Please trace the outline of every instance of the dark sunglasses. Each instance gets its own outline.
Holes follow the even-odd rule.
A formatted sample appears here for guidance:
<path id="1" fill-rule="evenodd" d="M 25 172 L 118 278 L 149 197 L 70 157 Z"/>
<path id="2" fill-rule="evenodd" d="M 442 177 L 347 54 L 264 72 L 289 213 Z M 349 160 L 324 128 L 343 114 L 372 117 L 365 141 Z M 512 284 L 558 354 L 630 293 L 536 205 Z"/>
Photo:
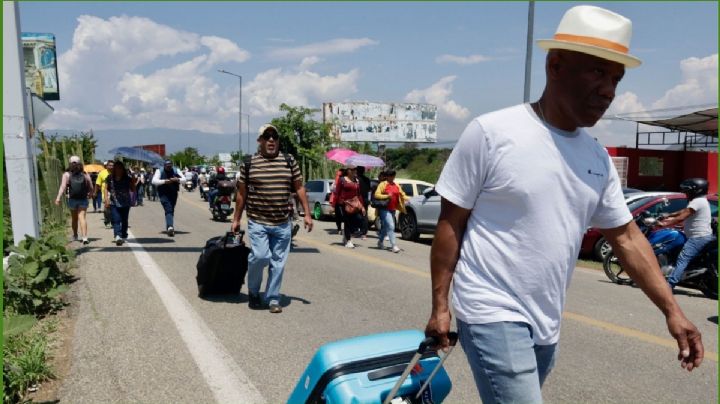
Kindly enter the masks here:
<path id="1" fill-rule="evenodd" d="M 266 132 L 260 137 L 264 140 L 271 140 L 269 139 L 278 140 L 279 138 L 279 134 L 275 132 Z"/>

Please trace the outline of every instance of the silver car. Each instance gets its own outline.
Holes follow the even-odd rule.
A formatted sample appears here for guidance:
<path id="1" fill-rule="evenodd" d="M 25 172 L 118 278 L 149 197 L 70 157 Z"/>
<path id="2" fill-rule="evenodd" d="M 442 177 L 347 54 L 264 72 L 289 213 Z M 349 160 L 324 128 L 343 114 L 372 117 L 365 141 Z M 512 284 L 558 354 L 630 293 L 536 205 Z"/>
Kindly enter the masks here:
<path id="1" fill-rule="evenodd" d="M 311 180 L 306 182 L 305 187 L 309 206 L 311 210 L 311 215 L 314 220 L 319 220 L 325 217 L 334 216 L 334 207 L 330 205 L 330 200 L 331 188 L 334 181 L 333 179 L 318 179 L 316 180 Z"/>
<path id="2" fill-rule="evenodd" d="M 420 195 L 411 198 L 406 205 L 406 213 L 400 215 L 398 221 L 398 227 L 401 234 L 401 238 L 405 240 L 417 240 L 421 234 L 431 234 L 435 232 L 440 212 L 441 200 L 440 196 L 433 187 L 427 189 Z"/>

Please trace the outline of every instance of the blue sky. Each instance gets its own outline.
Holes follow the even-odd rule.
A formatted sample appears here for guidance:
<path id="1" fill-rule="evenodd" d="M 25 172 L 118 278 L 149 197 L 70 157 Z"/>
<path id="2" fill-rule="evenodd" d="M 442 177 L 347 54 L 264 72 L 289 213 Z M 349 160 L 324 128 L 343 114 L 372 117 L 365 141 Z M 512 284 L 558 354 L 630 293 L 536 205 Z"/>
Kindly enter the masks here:
<path id="1" fill-rule="evenodd" d="M 522 101 L 527 13 L 527 2 L 325 2 L 303 3 L 266 2 L 20 2 L 21 29 L 26 32 L 51 32 L 57 36 L 62 101 L 52 102 L 57 112 L 44 125 L 46 129 L 136 129 L 149 128 L 192 129 L 214 133 L 237 133 L 237 79 L 216 72 L 222 68 L 243 75 L 243 112 L 251 115 L 251 132 L 277 114 L 280 102 L 319 108 L 323 102 L 356 100 L 437 103 L 439 111 L 439 141 L 454 141 L 472 117 Z M 630 52 L 643 60 L 643 66 L 627 71 L 609 115 L 717 102 L 718 3 L 714 2 L 605 2 L 592 4 L 610 9 L 632 19 L 634 31 Z M 561 2 L 537 2 L 534 39 L 551 38 L 563 13 L 572 5 L 588 3 Z M 634 125 L 604 120 L 590 132 L 606 145 L 631 144 L 634 140 Z M 538 98 L 544 85 L 544 51 L 534 45 L 531 100 Z"/>

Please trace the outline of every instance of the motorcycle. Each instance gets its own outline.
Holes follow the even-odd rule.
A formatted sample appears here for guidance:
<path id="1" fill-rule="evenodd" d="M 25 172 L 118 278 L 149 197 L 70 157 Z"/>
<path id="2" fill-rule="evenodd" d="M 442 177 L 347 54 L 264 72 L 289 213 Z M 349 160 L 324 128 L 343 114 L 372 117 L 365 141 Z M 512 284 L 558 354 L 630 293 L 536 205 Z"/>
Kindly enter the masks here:
<path id="1" fill-rule="evenodd" d="M 192 180 L 185 180 L 184 184 L 184 188 L 185 188 L 187 192 L 192 192 L 194 189 Z"/>
<path id="2" fill-rule="evenodd" d="M 675 263 L 687 239 L 686 235 L 680 229 L 670 228 L 661 228 L 656 230 L 659 221 L 654 217 L 646 214 L 640 216 L 636 221 L 639 227 L 648 240 L 652 247 L 663 275 L 667 278 L 671 275 L 675 268 Z M 718 247 L 716 242 L 711 242 L 692 260 L 683 274 L 681 282 L 677 285 L 700 290 L 707 298 L 718 299 Z M 603 267 L 605 274 L 612 282 L 623 285 L 629 285 L 633 283 L 632 279 L 624 271 L 617 257 L 611 251 L 604 260 Z"/>
<path id="3" fill-rule="evenodd" d="M 215 199 L 212 206 L 211 213 L 212 211 L 213 220 L 222 221 L 226 221 L 227 217 L 233 214 L 234 210 L 232 206 L 231 195 L 218 195 Z"/>
<path id="4" fill-rule="evenodd" d="M 200 184 L 200 196 L 203 200 L 207 200 L 210 189 L 207 183 L 207 182 Z"/>

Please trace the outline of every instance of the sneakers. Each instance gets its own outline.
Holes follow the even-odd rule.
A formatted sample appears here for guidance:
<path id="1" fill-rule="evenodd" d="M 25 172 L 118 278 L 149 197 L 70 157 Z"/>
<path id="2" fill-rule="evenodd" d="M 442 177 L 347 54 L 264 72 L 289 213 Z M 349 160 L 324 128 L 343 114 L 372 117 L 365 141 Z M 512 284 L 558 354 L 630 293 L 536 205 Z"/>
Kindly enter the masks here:
<path id="1" fill-rule="evenodd" d="M 174 237 L 175 233 L 173 226 L 169 226 L 167 229 L 167 235 L 170 237 Z"/>
<path id="2" fill-rule="evenodd" d="M 82 240 L 82 244 L 84 245 L 88 245 L 89 243 L 89 241 L 87 237 L 84 237 Z"/>
<path id="3" fill-rule="evenodd" d="M 353 241 L 347 241 L 347 243 L 345 245 L 346 248 L 355 248 L 355 245 L 351 242 Z"/>
<path id="4" fill-rule="evenodd" d="M 381 250 L 385 249 L 383 241 L 381 240 L 380 239 L 377 243 L 377 248 Z"/>
<path id="5" fill-rule="evenodd" d="M 123 244 L 123 240 L 120 236 L 116 236 L 114 240 L 116 245 L 119 246 L 121 246 Z"/>
<path id="6" fill-rule="evenodd" d="M 279 303 L 272 301 L 274 302 L 270 302 L 269 307 L 269 309 L 270 313 L 280 313 L 282 312 L 282 308 L 279 304 Z"/>
<path id="7" fill-rule="evenodd" d="M 399 247 L 395 246 L 392 247 L 392 252 L 394 253 L 398 253 L 402 250 Z"/>
<path id="8" fill-rule="evenodd" d="M 79 241 L 78 235 L 73 235 L 72 237 L 72 241 Z"/>
<path id="9" fill-rule="evenodd" d="M 257 310 L 262 308 L 262 303 L 259 294 L 255 294 L 249 293 L 249 298 L 248 307 L 253 310 Z"/>

